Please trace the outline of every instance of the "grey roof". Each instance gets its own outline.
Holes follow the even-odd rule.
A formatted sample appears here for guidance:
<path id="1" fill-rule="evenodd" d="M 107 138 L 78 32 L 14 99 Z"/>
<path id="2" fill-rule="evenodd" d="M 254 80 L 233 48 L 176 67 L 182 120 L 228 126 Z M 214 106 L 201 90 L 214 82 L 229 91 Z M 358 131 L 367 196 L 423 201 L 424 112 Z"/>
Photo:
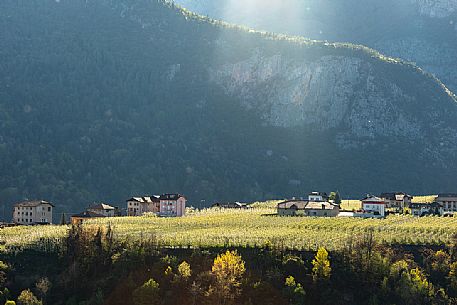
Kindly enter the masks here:
<path id="1" fill-rule="evenodd" d="M 47 204 L 52 206 L 53 207 L 55 206 L 51 203 L 47 201 L 43 200 L 33 200 L 31 201 L 27 201 L 21 202 L 14 204 L 14 207 L 35 207 L 43 204 Z"/>
<path id="2" fill-rule="evenodd" d="M 457 197 L 457 193 L 441 193 L 443 194 L 439 194 L 438 197 L 446 198 Z"/>
<path id="3" fill-rule="evenodd" d="M 212 207 L 232 208 L 246 208 L 249 206 L 245 203 L 235 202 L 230 202 L 228 203 L 216 203 L 212 204 Z"/>
<path id="4" fill-rule="evenodd" d="M 79 214 L 72 215 L 71 217 L 84 218 L 93 218 L 106 217 L 106 216 L 96 213 L 90 211 L 86 211 Z"/>
<path id="5" fill-rule="evenodd" d="M 337 208 L 338 207 L 340 206 L 336 205 L 335 205 L 329 202 L 321 201 L 317 202 L 313 201 L 309 201 L 305 208 L 307 210 L 332 210 Z"/>
<path id="6" fill-rule="evenodd" d="M 366 198 L 361 199 L 361 201 L 376 202 L 384 202 L 384 200 L 378 197 L 368 194 L 364 197 Z"/>
<path id="7" fill-rule="evenodd" d="M 404 199 L 404 197 L 408 197 L 413 198 L 412 196 L 406 193 L 402 192 L 392 192 L 388 193 L 382 193 L 379 197 L 386 199 L 393 200 L 400 200 L 400 201 Z"/>
<path id="8" fill-rule="evenodd" d="M 183 195 L 179 194 L 160 194 L 162 195 L 157 195 L 138 197 L 133 197 L 127 200 L 128 201 L 133 201 L 143 203 L 147 203 L 158 202 L 161 200 L 177 200 L 182 197 L 186 198 Z"/>
<path id="9" fill-rule="evenodd" d="M 98 204 L 88 207 L 90 208 L 87 209 L 98 210 L 115 210 L 116 208 L 112 206 L 102 203 Z"/>
<path id="10" fill-rule="evenodd" d="M 424 207 L 428 207 L 433 208 L 443 207 L 442 203 L 434 202 L 432 203 L 412 203 L 410 204 L 410 208 L 413 209 Z"/>
<path id="11" fill-rule="evenodd" d="M 303 200 L 290 200 L 286 201 L 278 203 L 277 208 L 280 209 L 294 209 L 303 210 L 308 202 L 309 201 Z"/>
<path id="12" fill-rule="evenodd" d="M 128 201 L 133 201 L 142 203 L 146 203 L 159 202 L 160 200 L 160 196 L 156 195 L 151 196 L 135 197 L 133 197 L 127 200 Z"/>
<path id="13" fill-rule="evenodd" d="M 159 196 L 160 200 L 177 200 L 182 197 L 184 197 L 183 195 L 179 194 L 163 194 Z"/>

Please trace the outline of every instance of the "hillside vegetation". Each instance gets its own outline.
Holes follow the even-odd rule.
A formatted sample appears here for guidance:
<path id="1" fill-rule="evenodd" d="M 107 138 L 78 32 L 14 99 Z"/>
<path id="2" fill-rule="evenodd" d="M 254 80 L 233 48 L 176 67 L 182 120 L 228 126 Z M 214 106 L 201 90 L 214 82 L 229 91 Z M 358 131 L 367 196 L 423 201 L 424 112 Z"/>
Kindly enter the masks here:
<path id="1" fill-rule="evenodd" d="M 457 105 L 453 95 L 437 80 L 413 65 L 388 58 L 366 48 L 345 44 L 334 44 L 260 33 L 211 20 L 180 9 L 162 1 L 137 0 L 69 1 L 23 1 L 7 0 L 0 3 L 0 86 L 0 202 L 11 203 L 25 199 L 46 199 L 56 204 L 56 212 L 76 213 L 92 202 L 102 201 L 121 206 L 129 196 L 168 192 L 184 193 L 193 206 L 207 205 L 214 200 L 235 200 L 246 201 L 293 197 L 307 189 L 338 189 L 355 196 L 368 192 L 378 193 L 388 188 L 420 193 L 437 192 L 451 189 L 456 166 Z"/>

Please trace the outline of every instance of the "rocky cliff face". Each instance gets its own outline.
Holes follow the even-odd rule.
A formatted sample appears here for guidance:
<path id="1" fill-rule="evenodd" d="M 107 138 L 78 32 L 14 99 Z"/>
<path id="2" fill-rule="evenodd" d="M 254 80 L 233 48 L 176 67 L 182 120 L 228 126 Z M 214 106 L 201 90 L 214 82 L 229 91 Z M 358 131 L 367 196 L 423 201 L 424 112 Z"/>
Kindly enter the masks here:
<path id="1" fill-rule="evenodd" d="M 443 18 L 448 17 L 454 14 L 457 10 L 457 2 L 453 0 L 413 0 L 413 3 L 416 3 L 418 6 L 420 15 L 421 15 L 433 18 Z"/>
<path id="2" fill-rule="evenodd" d="M 202 14 L 236 23 L 245 24 L 257 29 L 302 36 L 314 39 L 355 43 L 362 44 L 375 49 L 386 55 L 417 63 L 420 67 L 434 74 L 444 82 L 453 91 L 457 91 L 457 77 L 454 72 L 457 68 L 457 10 L 457 1 L 451 0 L 388 0 L 384 1 L 372 0 L 365 1 L 359 0 L 332 1 L 324 0 L 293 0 L 283 1 L 275 0 L 278 10 L 268 10 L 259 0 L 248 0 L 244 1 L 230 0 L 219 2 L 200 0 L 175 0 L 186 7 Z M 252 10 L 252 6 L 256 6 L 256 10 Z"/>
<path id="3" fill-rule="evenodd" d="M 287 127 L 305 126 L 316 131 L 338 129 L 337 135 L 333 140 L 343 149 L 355 148 L 365 143 L 375 144 L 378 138 L 400 138 L 412 143 L 425 143 L 424 138 L 428 136 L 429 123 L 443 116 L 443 111 L 422 105 L 420 120 L 417 115 L 417 111 L 411 111 L 418 103 L 416 97 L 401 89 L 395 82 L 379 78 L 372 64 L 357 57 L 326 56 L 313 61 L 295 61 L 281 55 L 263 56 L 261 51 L 257 50 L 249 59 L 233 64 L 227 64 L 210 72 L 211 79 L 225 89 L 226 93 L 242 100 L 245 107 L 258 110 L 265 121 L 274 126 Z M 439 130 L 440 137 L 439 146 L 434 146 L 436 141 L 428 141 L 427 148 L 437 156 L 444 146 L 453 147 L 453 141 L 457 141 L 457 135 L 451 127 L 450 130 Z"/>

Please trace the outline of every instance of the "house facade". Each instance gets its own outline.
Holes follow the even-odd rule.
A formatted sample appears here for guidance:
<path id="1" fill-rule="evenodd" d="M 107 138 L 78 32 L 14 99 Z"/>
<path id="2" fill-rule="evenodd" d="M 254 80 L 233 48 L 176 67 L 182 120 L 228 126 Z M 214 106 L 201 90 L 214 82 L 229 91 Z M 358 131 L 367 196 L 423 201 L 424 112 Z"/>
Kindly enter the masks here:
<path id="1" fill-rule="evenodd" d="M 34 201 L 27 201 L 14 204 L 13 211 L 13 222 L 17 224 L 27 225 L 40 224 L 51 224 L 52 222 L 53 209 L 54 205 L 52 203 L 42 200 L 38 200 Z"/>
<path id="2" fill-rule="evenodd" d="M 159 216 L 172 217 L 180 217 L 185 215 L 185 211 L 186 199 L 185 197 L 179 194 L 163 194 L 161 195 L 160 196 L 160 207 Z"/>
<path id="3" fill-rule="evenodd" d="M 364 212 L 372 214 L 376 216 L 385 217 L 386 205 L 385 201 L 382 198 L 370 195 L 368 195 L 363 199 L 361 200 L 362 206 L 362 208 Z"/>
<path id="4" fill-rule="evenodd" d="M 133 197 L 127 200 L 127 216 L 141 216 L 145 213 L 159 213 L 160 209 L 160 196 L 146 196 L 142 197 Z"/>
<path id="5" fill-rule="evenodd" d="M 412 202 L 413 196 L 403 192 L 392 192 L 390 193 L 383 193 L 378 197 L 381 198 L 386 204 L 386 208 L 392 208 L 403 209 L 410 206 L 411 202 Z"/>
<path id="6" fill-rule="evenodd" d="M 118 209 L 115 207 L 111 206 L 107 204 L 99 203 L 101 204 L 96 204 L 88 208 L 87 211 L 92 212 L 97 214 L 102 215 L 106 217 L 111 217 L 118 216 Z"/>
<path id="7" fill-rule="evenodd" d="M 435 200 L 435 202 L 436 202 L 442 205 L 443 207 L 444 212 L 453 213 L 457 212 L 457 194 L 455 193 L 448 193 L 444 194 L 439 194 Z"/>
<path id="8" fill-rule="evenodd" d="M 322 217 L 334 217 L 338 216 L 340 209 L 339 205 L 336 205 L 332 203 L 325 201 L 309 201 L 307 205 L 305 207 L 305 215 L 307 216 Z"/>
<path id="9" fill-rule="evenodd" d="M 163 195 L 158 195 L 142 197 L 133 197 L 127 200 L 127 210 L 128 216 L 141 216 L 145 213 L 153 213 L 159 216 L 170 217 L 180 217 L 185 215 L 186 198 L 182 195 L 178 194 L 161 194 Z"/>
<path id="10" fill-rule="evenodd" d="M 340 210 L 339 206 L 326 201 L 319 201 L 297 200 L 289 200 L 279 203 L 277 206 L 277 212 L 279 216 L 301 216 L 324 217 L 334 217 L 338 216 Z"/>
<path id="11" fill-rule="evenodd" d="M 410 205 L 411 213 L 414 217 L 415 216 L 438 215 L 441 216 L 444 214 L 444 210 L 442 204 L 438 203 L 439 202 L 435 202 L 433 203 L 413 203 Z"/>

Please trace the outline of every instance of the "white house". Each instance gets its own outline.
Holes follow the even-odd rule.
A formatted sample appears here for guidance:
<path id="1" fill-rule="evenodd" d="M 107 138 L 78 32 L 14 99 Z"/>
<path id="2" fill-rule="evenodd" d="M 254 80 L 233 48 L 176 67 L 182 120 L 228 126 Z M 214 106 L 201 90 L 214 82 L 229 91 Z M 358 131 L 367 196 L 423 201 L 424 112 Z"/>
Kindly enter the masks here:
<path id="1" fill-rule="evenodd" d="M 435 200 L 435 201 L 443 206 L 444 212 L 448 212 L 452 213 L 457 212 L 457 194 L 453 193 L 447 193 L 445 194 L 439 194 Z"/>
<path id="2" fill-rule="evenodd" d="M 386 204 L 384 200 L 378 197 L 370 195 L 368 195 L 363 199 L 361 201 L 362 205 L 362 209 L 366 212 L 371 213 L 377 216 L 378 215 L 382 217 L 384 217 L 385 216 Z"/>
<path id="3" fill-rule="evenodd" d="M 328 201 L 329 197 L 328 197 L 327 193 L 323 192 L 312 192 L 308 194 L 308 201 L 317 202 L 324 201 Z"/>
<path id="4" fill-rule="evenodd" d="M 19 224 L 25 225 L 42 224 L 48 224 L 52 223 L 52 217 L 54 204 L 43 200 L 36 200 L 34 201 L 27 201 L 14 204 L 13 211 L 13 222 Z"/>
<path id="5" fill-rule="evenodd" d="M 443 216 L 442 215 L 444 214 L 444 210 L 442 204 L 435 202 L 433 203 L 411 203 L 410 207 L 411 211 L 411 214 L 414 216 L 437 215 Z"/>

